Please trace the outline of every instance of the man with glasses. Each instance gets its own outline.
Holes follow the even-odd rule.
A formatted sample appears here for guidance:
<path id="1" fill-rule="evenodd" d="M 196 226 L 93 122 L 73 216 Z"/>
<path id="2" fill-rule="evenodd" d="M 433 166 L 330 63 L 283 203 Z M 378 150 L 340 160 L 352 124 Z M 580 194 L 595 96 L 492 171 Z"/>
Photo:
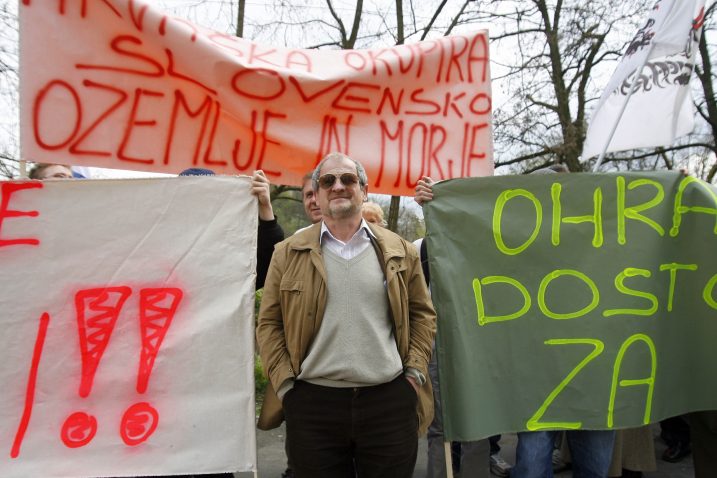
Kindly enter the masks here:
<path id="1" fill-rule="evenodd" d="M 279 418 L 283 410 L 287 425 L 288 446 L 295 474 L 298 478 L 347 478 L 360 477 L 411 477 L 415 463 L 419 430 L 425 430 L 432 417 L 432 391 L 425 378 L 435 327 L 435 313 L 427 293 L 417 252 L 411 244 L 386 229 L 367 224 L 362 218 L 361 204 L 367 199 L 368 187 L 366 173 L 360 164 L 343 154 L 331 153 L 320 162 L 312 176 L 313 187 L 323 220 L 277 245 L 269 270 L 259 316 L 257 335 L 260 353 L 272 385 L 282 403 L 271 412 Z"/>

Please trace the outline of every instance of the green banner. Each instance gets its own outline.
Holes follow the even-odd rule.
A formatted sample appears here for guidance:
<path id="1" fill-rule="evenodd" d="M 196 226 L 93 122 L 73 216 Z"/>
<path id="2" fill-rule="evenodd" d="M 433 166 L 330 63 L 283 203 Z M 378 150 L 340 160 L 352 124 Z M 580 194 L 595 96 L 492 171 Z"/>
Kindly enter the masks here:
<path id="1" fill-rule="evenodd" d="M 551 429 L 604 429 L 634 427 L 691 411 L 717 408 L 717 187 L 676 173 L 627 173 L 623 174 L 549 174 L 452 180 L 434 186 L 434 200 L 424 207 L 433 300 L 438 314 L 437 346 L 446 439 L 473 440 L 504 432 Z"/>

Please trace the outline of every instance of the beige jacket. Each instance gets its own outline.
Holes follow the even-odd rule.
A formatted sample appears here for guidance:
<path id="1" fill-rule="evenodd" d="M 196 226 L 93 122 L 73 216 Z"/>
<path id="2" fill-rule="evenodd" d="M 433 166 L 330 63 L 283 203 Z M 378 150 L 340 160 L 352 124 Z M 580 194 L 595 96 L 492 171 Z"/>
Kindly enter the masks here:
<path id="1" fill-rule="evenodd" d="M 258 321 L 257 334 L 260 355 L 270 382 L 265 398 L 258 425 L 261 430 L 278 427 L 283 419 L 281 404 L 274 392 L 285 380 L 299 375 L 304 358 L 321 325 L 327 299 L 326 275 L 319 242 L 321 222 L 294 235 L 276 246 L 266 280 Z M 381 227 L 369 225 L 376 238 L 376 245 L 383 255 L 386 285 L 398 351 L 404 366 L 415 368 L 428 377 L 427 365 L 430 358 L 436 317 L 423 277 L 419 257 L 415 247 L 395 234 Z M 418 404 L 419 433 L 424 433 L 433 418 L 433 397 L 429 380 L 420 389 Z"/>

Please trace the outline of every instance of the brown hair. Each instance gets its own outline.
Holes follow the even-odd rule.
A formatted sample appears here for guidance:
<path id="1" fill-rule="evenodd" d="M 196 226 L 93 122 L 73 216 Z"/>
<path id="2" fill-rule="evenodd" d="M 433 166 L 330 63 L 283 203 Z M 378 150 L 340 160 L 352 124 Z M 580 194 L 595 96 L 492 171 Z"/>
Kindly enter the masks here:
<path id="1" fill-rule="evenodd" d="M 71 168 L 69 165 L 53 163 L 38 163 L 29 171 L 29 179 L 41 179 L 41 173 L 46 169 L 53 166 L 61 166 L 67 168 L 71 173 Z"/>

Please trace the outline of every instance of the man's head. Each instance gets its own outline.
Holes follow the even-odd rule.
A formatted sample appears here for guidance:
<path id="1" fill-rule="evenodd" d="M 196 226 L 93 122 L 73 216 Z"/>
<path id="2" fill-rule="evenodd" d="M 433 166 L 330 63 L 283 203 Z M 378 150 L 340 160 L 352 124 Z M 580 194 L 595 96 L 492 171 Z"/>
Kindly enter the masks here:
<path id="1" fill-rule="evenodd" d="M 213 170 L 202 168 L 189 168 L 180 172 L 178 176 L 213 176 L 216 174 Z"/>
<path id="2" fill-rule="evenodd" d="M 302 181 L 302 200 L 307 218 L 314 224 L 320 221 L 322 217 L 321 210 L 318 205 L 312 183 L 312 177 L 313 171 L 305 175 Z"/>
<path id="3" fill-rule="evenodd" d="M 324 157 L 312 174 L 312 184 L 323 218 L 342 219 L 361 215 L 361 205 L 367 198 L 368 191 L 367 178 L 364 168 L 360 164 L 341 153 L 331 153 Z"/>
<path id="4" fill-rule="evenodd" d="M 44 180 L 49 179 L 73 179 L 73 174 L 70 167 L 66 165 L 49 163 L 39 163 L 34 167 L 33 167 L 29 174 L 30 179 Z"/>

